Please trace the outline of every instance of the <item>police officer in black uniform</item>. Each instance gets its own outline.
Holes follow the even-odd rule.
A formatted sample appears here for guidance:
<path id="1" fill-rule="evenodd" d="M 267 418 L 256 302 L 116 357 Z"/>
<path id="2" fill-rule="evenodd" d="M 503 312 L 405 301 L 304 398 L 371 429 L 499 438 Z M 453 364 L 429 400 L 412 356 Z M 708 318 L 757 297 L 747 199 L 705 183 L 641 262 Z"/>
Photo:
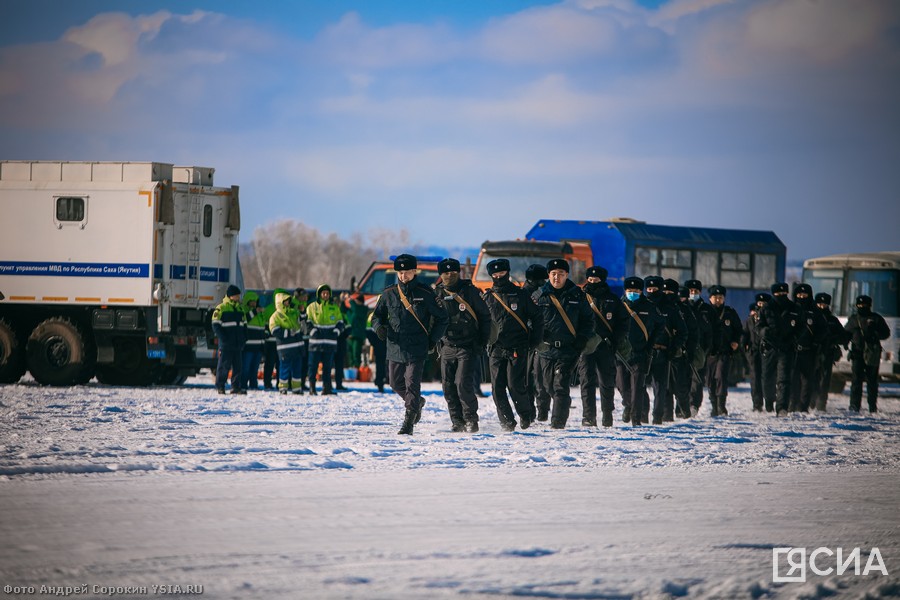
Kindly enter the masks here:
<path id="1" fill-rule="evenodd" d="M 711 416 L 728 416 L 726 405 L 728 387 L 728 378 L 732 355 L 739 348 L 743 331 L 742 325 L 739 315 L 731 306 L 725 305 L 726 287 L 719 285 L 714 285 L 709 288 L 710 305 L 713 309 L 716 318 L 713 322 L 713 340 L 707 362 L 707 384 L 710 392 Z"/>
<path id="2" fill-rule="evenodd" d="M 614 397 L 616 378 L 616 353 L 622 354 L 623 342 L 627 342 L 627 334 L 630 318 L 620 298 L 613 293 L 607 283 L 608 271 L 601 266 L 592 266 L 585 271 L 587 281 L 582 289 L 594 316 L 594 331 L 601 338 L 595 352 L 580 355 L 578 362 L 578 369 L 583 407 L 582 426 L 597 427 L 596 412 L 596 391 L 599 382 L 601 397 L 602 427 L 611 427 L 613 423 Z M 630 347 L 625 353 L 630 352 Z"/>
<path id="3" fill-rule="evenodd" d="M 820 377 L 818 370 L 822 349 L 826 338 L 828 326 L 824 316 L 813 301 L 811 285 L 804 283 L 800 283 L 794 287 L 794 302 L 797 307 L 798 325 L 795 331 L 796 351 L 792 376 L 790 411 L 795 412 L 808 412 L 811 403 L 816 394 Z"/>
<path id="4" fill-rule="evenodd" d="M 772 300 L 761 307 L 759 318 L 759 330 L 761 339 L 764 397 L 767 411 L 775 410 L 778 416 L 785 416 L 789 407 L 791 382 L 796 343 L 796 332 L 799 317 L 796 306 L 788 296 L 788 285 L 782 281 L 771 286 Z"/>
<path id="5" fill-rule="evenodd" d="M 694 366 L 691 388 L 691 416 L 699 415 L 699 408 L 702 403 L 704 386 L 707 382 L 707 374 L 708 356 L 711 350 L 713 342 L 713 322 L 717 318 L 711 306 L 703 300 L 701 294 L 703 287 L 699 280 L 692 279 L 685 282 L 685 286 L 688 290 L 689 296 L 688 302 L 693 309 L 697 318 L 698 328 L 698 346 L 692 361 Z"/>
<path id="6" fill-rule="evenodd" d="M 397 273 L 398 284 L 385 289 L 380 297 L 374 310 L 372 324 L 377 336 L 387 341 L 387 351 L 389 382 L 393 390 L 404 400 L 406 412 L 399 434 L 412 434 L 414 426 L 420 417 L 424 402 L 421 398 L 421 385 L 424 362 L 431 348 L 435 347 L 446 331 L 448 320 L 447 312 L 436 300 L 435 294 L 431 287 L 416 279 L 417 260 L 413 255 L 401 254 L 394 261 L 394 268 Z"/>
<path id="7" fill-rule="evenodd" d="M 670 372 L 669 385 L 666 392 L 663 417 L 663 422 L 672 422 L 676 415 L 682 418 L 690 417 L 690 389 L 692 374 L 689 362 L 695 353 L 698 341 L 698 326 L 692 309 L 680 299 L 680 285 L 673 279 L 665 279 L 663 283 L 663 292 L 667 304 L 677 311 L 683 322 L 686 335 L 683 347 L 670 347 L 669 358 L 671 367 Z"/>
<path id="8" fill-rule="evenodd" d="M 816 304 L 827 322 L 827 331 L 820 358 L 818 387 L 815 398 L 815 410 L 825 412 L 827 408 L 827 403 L 834 363 L 842 357 L 841 345 L 845 347 L 849 344 L 850 337 L 839 320 L 831 311 L 832 296 L 827 293 L 817 293 L 814 299 Z"/>
<path id="9" fill-rule="evenodd" d="M 509 260 L 500 258 L 490 261 L 486 268 L 494 284 L 482 294 L 490 313 L 493 323 L 489 348 L 489 362 L 492 384 L 492 394 L 502 429 L 506 431 L 513 431 L 517 423 L 507 395 L 508 389 L 522 429 L 527 429 L 536 418 L 533 398 L 528 395 L 527 384 L 528 351 L 539 343 L 543 334 L 543 318 L 528 292 L 511 281 Z"/>
<path id="10" fill-rule="evenodd" d="M 764 401 L 761 339 L 759 329 L 759 316 L 762 306 L 770 300 L 771 296 L 765 293 L 756 294 L 755 301 L 748 307 L 748 318 L 745 320 L 742 339 L 742 346 L 747 359 L 753 411 L 758 412 L 763 411 Z"/>
<path id="11" fill-rule="evenodd" d="M 673 302 L 669 301 L 663 290 L 664 280 L 659 276 L 647 276 L 644 281 L 644 295 L 654 306 L 663 322 L 663 328 L 658 342 L 654 344 L 649 374 L 654 396 L 652 419 L 654 425 L 661 425 L 665 415 L 669 421 L 673 421 L 673 407 L 665 407 L 671 378 L 671 357 L 683 356 L 687 338 L 687 329 L 680 312 Z M 649 411 L 649 397 L 645 388 L 644 397 L 644 409 L 642 413 L 643 421 Z"/>
<path id="12" fill-rule="evenodd" d="M 862 383 L 866 382 L 868 406 L 871 414 L 877 412 L 878 372 L 882 351 L 881 341 L 890 337 L 890 329 L 882 316 L 872 310 L 872 298 L 867 295 L 861 295 L 856 298 L 856 312 L 848 318 L 845 329 L 851 336 L 850 358 L 852 371 L 852 377 L 850 399 L 850 411 L 860 412 L 862 395 Z"/>
<path id="13" fill-rule="evenodd" d="M 543 422 L 549 418 L 550 402 L 551 398 L 548 389 L 544 384 L 542 359 L 540 353 L 535 348 L 529 352 L 528 367 L 528 386 L 529 396 L 536 405 L 537 420 Z M 540 264 L 532 264 L 526 270 L 525 274 L 526 280 L 522 288 L 533 298 L 535 293 L 543 287 L 549 276 L 545 266 Z"/>
<path id="14" fill-rule="evenodd" d="M 644 281 L 638 277 L 626 277 L 623 283 L 625 294 L 623 303 L 631 319 L 628 331 L 628 338 L 632 352 L 625 362 L 620 361 L 617 367 L 617 388 L 623 400 L 623 421 L 639 427 L 642 421 L 642 408 L 645 391 L 645 383 L 652 349 L 663 333 L 664 321 L 650 301 L 643 294 Z"/>
<path id="15" fill-rule="evenodd" d="M 475 361 L 481 360 L 481 355 L 489 340 L 491 328 L 491 315 L 479 291 L 470 280 L 460 278 L 460 263 L 457 259 L 447 258 L 440 261 L 437 266 L 440 280 L 435 287 L 437 298 L 443 305 L 449 317 L 449 323 L 440 344 L 442 386 L 450 415 L 452 431 L 466 431 L 471 433 L 479 431 L 478 400 L 475 389 Z"/>
<path id="16" fill-rule="evenodd" d="M 568 262 L 563 259 L 552 259 L 546 264 L 550 280 L 532 296 L 542 314 L 544 326 L 542 342 L 538 348 L 543 364 L 544 381 L 552 396 L 551 429 L 565 429 L 571 405 L 570 385 L 579 355 L 593 336 L 593 322 L 592 313 L 582 290 L 568 278 L 569 270 Z"/>

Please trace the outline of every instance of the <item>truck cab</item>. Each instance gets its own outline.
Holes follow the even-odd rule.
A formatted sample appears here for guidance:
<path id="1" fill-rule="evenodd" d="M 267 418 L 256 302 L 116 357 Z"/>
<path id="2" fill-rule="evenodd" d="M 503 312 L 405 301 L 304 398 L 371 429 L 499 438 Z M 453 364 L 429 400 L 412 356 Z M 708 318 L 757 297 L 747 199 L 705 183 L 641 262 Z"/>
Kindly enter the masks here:
<path id="1" fill-rule="evenodd" d="M 511 270 L 510 277 L 512 281 L 520 285 L 524 284 L 526 269 L 534 263 L 545 265 L 550 259 L 559 258 L 566 259 L 570 266 L 570 279 L 577 284 L 584 284 L 586 269 L 594 264 L 590 245 L 584 242 L 568 241 L 557 242 L 528 240 L 514 240 L 512 241 L 485 241 L 481 247 L 472 279 L 474 285 L 483 291 L 492 286 L 492 280 L 487 271 L 487 264 L 496 258 L 506 258 L 510 263 Z"/>

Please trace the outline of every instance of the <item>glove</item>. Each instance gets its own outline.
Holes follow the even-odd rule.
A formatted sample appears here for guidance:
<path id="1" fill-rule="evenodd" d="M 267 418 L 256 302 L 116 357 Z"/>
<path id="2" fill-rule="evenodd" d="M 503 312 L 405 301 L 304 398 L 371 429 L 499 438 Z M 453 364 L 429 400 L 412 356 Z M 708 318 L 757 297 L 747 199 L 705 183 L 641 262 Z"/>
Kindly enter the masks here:
<path id="1" fill-rule="evenodd" d="M 375 331 L 376 335 L 379 339 L 383 341 L 386 339 L 387 335 L 386 327 L 382 325 L 381 325 L 377 327 Z"/>

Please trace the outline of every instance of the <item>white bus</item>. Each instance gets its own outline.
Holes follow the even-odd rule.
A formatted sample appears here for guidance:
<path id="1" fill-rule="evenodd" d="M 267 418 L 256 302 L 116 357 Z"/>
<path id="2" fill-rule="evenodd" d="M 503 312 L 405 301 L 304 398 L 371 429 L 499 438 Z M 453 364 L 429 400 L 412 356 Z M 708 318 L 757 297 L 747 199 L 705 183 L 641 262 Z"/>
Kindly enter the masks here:
<path id="1" fill-rule="evenodd" d="M 827 293 L 832 295 L 832 311 L 844 324 L 855 309 L 855 300 L 858 295 L 869 295 L 873 300 L 873 309 L 885 318 L 891 331 L 891 337 L 883 342 L 883 352 L 879 372 L 882 381 L 900 382 L 900 364 L 898 358 L 900 339 L 900 251 L 885 252 L 841 254 L 805 260 L 803 267 L 803 281 L 811 285 L 815 293 Z M 851 369 L 845 353 L 843 358 L 835 365 L 830 391 L 840 391 L 851 376 Z"/>

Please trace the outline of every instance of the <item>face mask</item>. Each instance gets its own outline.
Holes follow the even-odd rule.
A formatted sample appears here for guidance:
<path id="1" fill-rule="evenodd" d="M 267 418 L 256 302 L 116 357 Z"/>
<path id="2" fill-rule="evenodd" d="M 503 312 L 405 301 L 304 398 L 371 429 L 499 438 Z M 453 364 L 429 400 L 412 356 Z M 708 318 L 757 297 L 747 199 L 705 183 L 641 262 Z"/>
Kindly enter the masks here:
<path id="1" fill-rule="evenodd" d="M 692 301 L 696 301 L 700 300 L 701 297 L 699 293 L 690 293 L 688 298 Z"/>
<path id="2" fill-rule="evenodd" d="M 626 298 L 630 301 L 634 302 L 635 301 L 640 298 L 640 293 L 638 292 L 628 291 L 630 292 L 626 292 Z"/>

